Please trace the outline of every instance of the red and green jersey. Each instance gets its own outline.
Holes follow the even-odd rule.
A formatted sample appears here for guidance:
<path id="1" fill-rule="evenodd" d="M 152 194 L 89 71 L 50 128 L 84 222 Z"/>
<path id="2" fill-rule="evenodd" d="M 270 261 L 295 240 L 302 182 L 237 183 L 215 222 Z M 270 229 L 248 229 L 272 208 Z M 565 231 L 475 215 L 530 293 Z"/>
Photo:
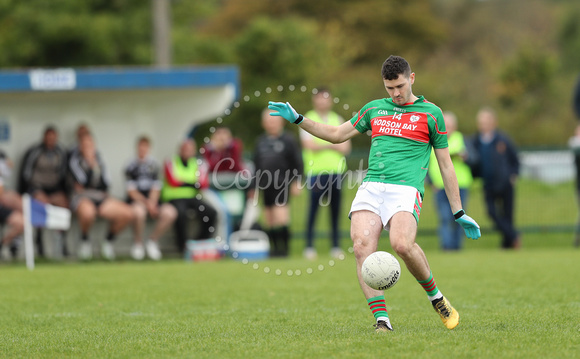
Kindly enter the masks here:
<path id="1" fill-rule="evenodd" d="M 416 188 L 423 196 L 424 190 L 424 180 L 428 170 L 431 148 L 444 148 L 448 146 L 446 130 L 441 109 L 420 96 L 415 102 L 397 106 L 391 99 L 381 99 L 372 101 L 367 104 L 349 121 L 361 134 L 371 130 L 372 137 L 369 158 L 368 171 L 363 181 L 370 181 L 411 186 Z"/>

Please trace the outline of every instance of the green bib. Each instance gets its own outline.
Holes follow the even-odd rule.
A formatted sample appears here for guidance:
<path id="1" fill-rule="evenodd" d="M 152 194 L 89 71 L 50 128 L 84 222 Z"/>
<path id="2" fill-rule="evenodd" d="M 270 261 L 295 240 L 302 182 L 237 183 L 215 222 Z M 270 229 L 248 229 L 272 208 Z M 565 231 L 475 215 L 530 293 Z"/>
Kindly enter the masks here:
<path id="1" fill-rule="evenodd" d="M 319 151 L 314 151 L 303 149 L 303 158 L 305 173 L 309 175 L 330 174 L 343 173 L 346 169 L 346 163 L 344 155 L 337 151 L 328 149 Z M 328 125 L 337 126 L 341 125 L 339 115 L 332 111 L 328 113 Z M 313 109 L 305 114 L 306 117 L 316 122 L 323 123 L 321 117 Z M 313 136 L 312 138 L 316 144 L 321 145 L 329 144 L 329 142 Z"/>
<path id="2" fill-rule="evenodd" d="M 459 132 L 455 130 L 448 138 L 449 151 L 455 170 L 459 188 L 469 188 L 473 182 L 473 178 L 469 166 L 461 159 L 460 154 L 465 151 L 465 145 L 463 135 Z M 432 151 L 428 170 L 430 178 L 434 186 L 439 189 L 443 189 L 444 185 L 437 160 L 433 151 Z"/>
<path id="3" fill-rule="evenodd" d="M 199 175 L 198 171 L 197 158 L 189 158 L 187 167 L 183 165 L 181 158 L 176 156 L 172 159 L 173 173 L 177 181 L 193 184 L 197 181 Z M 167 179 L 165 179 L 163 185 L 161 196 L 162 201 L 165 202 L 176 199 L 189 198 L 193 198 L 198 192 L 198 190 L 192 187 L 173 187 L 168 184 Z"/>

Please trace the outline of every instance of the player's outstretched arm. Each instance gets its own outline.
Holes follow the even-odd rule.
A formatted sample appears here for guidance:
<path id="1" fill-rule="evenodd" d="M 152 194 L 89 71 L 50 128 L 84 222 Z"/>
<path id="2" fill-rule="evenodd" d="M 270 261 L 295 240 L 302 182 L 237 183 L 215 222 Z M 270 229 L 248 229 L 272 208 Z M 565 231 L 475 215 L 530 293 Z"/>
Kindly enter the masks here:
<path id="1" fill-rule="evenodd" d="M 341 143 L 351 138 L 359 133 L 349 121 L 344 123 L 339 126 L 334 126 L 316 122 L 309 119 L 297 113 L 289 103 L 277 102 L 273 102 L 269 101 L 268 109 L 275 111 L 269 114 L 275 116 L 280 116 L 287 120 L 288 122 L 296 124 L 306 131 L 317 137 L 332 143 Z"/>

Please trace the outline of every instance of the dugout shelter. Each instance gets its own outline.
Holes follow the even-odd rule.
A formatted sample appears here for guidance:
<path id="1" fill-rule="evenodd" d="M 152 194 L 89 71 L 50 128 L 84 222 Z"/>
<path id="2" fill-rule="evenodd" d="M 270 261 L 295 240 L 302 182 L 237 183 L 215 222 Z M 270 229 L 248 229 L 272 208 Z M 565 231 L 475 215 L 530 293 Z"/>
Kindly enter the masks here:
<path id="1" fill-rule="evenodd" d="M 152 154 L 160 163 L 177 153 L 179 143 L 190 133 L 193 126 L 212 120 L 224 114 L 240 95 L 239 69 L 235 66 L 196 66 L 192 67 L 154 68 L 81 68 L 39 69 L 0 71 L 0 148 L 14 163 L 13 175 L 5 181 L 5 188 L 15 189 L 21 161 L 27 148 L 40 141 L 45 128 L 50 124 L 58 128 L 60 144 L 69 149 L 76 143 L 75 132 L 79 124 L 87 124 L 93 134 L 98 149 L 106 164 L 111 180 L 110 194 L 121 199 L 125 199 L 125 182 L 123 170 L 126 165 L 136 154 L 136 141 L 139 136 L 146 135 L 152 139 Z M 127 251 L 131 243 L 132 232 L 124 230 L 116 245 L 121 252 Z"/>
<path id="2" fill-rule="evenodd" d="M 231 106 L 239 94 L 239 72 L 236 66 L 213 66 L 209 67 L 189 67 L 165 69 L 145 68 L 39 69 L 12 71 L 0 71 L 0 147 L 15 163 L 14 174 L 18 172 L 19 163 L 27 149 L 41 139 L 44 128 L 49 124 L 57 127 L 61 144 L 69 149 L 75 142 L 75 130 L 80 123 L 87 124 L 94 136 L 98 148 L 108 168 L 111 178 L 111 193 L 118 197 L 124 197 L 124 179 L 122 171 L 129 159 L 135 156 L 135 143 L 138 136 L 147 134 L 152 140 L 152 155 L 161 161 L 176 153 L 179 142 L 187 136 L 193 126 L 219 117 Z M 14 175 L 7 184 L 7 188 L 14 188 L 16 179 Z"/>

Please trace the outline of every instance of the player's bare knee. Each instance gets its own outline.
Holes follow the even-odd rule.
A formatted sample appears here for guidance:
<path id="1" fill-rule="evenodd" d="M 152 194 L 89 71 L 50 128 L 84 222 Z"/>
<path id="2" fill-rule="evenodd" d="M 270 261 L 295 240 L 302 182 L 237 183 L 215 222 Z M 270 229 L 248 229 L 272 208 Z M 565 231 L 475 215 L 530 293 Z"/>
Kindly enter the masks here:
<path id="1" fill-rule="evenodd" d="M 356 236 L 356 235 L 351 237 L 353 241 L 353 250 L 356 258 L 363 259 L 367 257 L 371 253 L 375 250 L 371 244 L 370 238 L 365 238 L 362 236 Z"/>
<path id="2" fill-rule="evenodd" d="M 404 258 L 408 257 L 412 249 L 412 245 L 408 245 L 410 244 L 406 241 L 404 240 L 391 239 L 391 246 L 393 250 L 396 253 L 402 258 Z"/>
<path id="3" fill-rule="evenodd" d="M 365 246 L 362 242 L 358 242 L 353 245 L 353 248 L 355 256 L 357 260 L 364 260 L 372 251 L 368 251 L 368 246 Z"/>

